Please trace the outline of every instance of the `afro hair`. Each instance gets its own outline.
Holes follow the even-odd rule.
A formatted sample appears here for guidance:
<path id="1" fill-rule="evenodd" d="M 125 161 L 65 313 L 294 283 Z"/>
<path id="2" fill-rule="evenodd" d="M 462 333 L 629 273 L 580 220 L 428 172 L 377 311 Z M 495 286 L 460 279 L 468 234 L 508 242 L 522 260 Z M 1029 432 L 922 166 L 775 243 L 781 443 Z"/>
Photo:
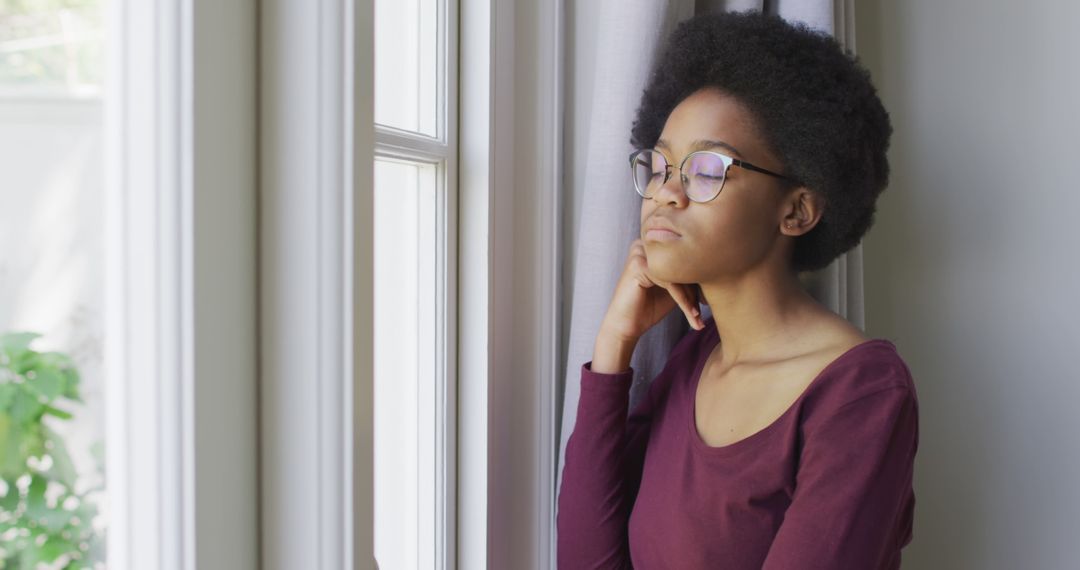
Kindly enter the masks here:
<path id="1" fill-rule="evenodd" d="M 653 148 L 670 113 L 683 99 L 702 88 L 714 88 L 735 98 L 751 112 L 752 118 L 767 146 L 784 166 L 785 172 L 824 199 L 823 214 L 815 227 L 795 240 L 791 267 L 796 273 L 819 270 L 858 244 L 873 224 L 876 198 L 887 186 L 889 168 L 886 153 L 893 127 L 866 70 L 834 38 L 798 22 L 788 22 L 775 15 L 750 11 L 701 14 L 678 23 L 652 69 L 635 117 L 630 143 L 636 148 Z"/>

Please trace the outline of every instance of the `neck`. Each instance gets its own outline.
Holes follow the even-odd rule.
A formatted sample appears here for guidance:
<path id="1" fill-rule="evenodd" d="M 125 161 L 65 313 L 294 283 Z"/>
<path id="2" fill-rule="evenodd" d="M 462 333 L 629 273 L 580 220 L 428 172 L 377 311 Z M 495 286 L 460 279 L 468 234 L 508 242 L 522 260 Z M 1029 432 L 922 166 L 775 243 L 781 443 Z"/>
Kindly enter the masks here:
<path id="1" fill-rule="evenodd" d="M 808 323 L 814 314 L 826 309 L 805 291 L 795 274 L 785 269 L 770 269 L 766 266 L 760 266 L 757 270 L 738 276 L 700 283 L 701 291 L 711 311 L 722 345 L 722 360 L 726 366 L 746 362 L 767 361 L 794 345 L 800 325 Z"/>

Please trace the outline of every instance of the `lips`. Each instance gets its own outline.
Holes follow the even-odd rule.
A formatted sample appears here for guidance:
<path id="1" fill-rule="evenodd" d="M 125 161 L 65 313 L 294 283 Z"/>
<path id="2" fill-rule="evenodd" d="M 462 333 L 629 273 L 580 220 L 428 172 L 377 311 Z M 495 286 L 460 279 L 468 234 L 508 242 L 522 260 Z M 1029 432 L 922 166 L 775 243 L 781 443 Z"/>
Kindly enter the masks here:
<path id="1" fill-rule="evenodd" d="M 644 227 L 646 234 L 653 230 L 662 230 L 673 233 L 677 236 L 681 236 L 681 232 L 678 231 L 675 226 L 665 219 L 653 217 L 648 220 Z"/>
<path id="2" fill-rule="evenodd" d="M 677 230 L 675 225 L 665 218 L 657 216 L 653 216 L 647 220 L 643 227 L 644 231 L 643 240 L 651 242 L 663 242 L 676 241 L 681 239 L 681 233 Z"/>

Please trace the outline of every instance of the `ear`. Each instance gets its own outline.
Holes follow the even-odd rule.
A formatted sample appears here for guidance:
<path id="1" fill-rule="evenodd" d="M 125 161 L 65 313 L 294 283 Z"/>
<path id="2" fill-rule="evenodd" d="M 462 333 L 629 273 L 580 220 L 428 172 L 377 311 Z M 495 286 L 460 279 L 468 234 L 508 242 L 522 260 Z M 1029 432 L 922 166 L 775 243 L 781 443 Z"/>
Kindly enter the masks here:
<path id="1" fill-rule="evenodd" d="M 820 195 L 804 186 L 798 186 L 788 191 L 787 195 L 781 201 L 779 230 L 782 234 L 796 236 L 809 232 L 819 222 L 824 210 L 824 200 Z"/>

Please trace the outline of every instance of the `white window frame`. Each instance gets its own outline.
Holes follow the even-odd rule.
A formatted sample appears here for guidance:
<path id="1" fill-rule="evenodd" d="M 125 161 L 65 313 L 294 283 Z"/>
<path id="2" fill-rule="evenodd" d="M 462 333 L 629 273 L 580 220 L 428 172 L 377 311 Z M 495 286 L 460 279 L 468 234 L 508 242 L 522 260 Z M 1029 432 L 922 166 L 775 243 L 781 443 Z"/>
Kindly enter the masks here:
<path id="1" fill-rule="evenodd" d="M 377 143 L 389 143 L 389 131 L 375 132 L 373 117 L 373 0 L 267 0 L 260 5 L 260 144 L 261 312 L 262 557 L 264 568 L 373 568 L 373 340 L 372 161 Z M 553 567 L 555 461 L 557 454 L 555 394 L 559 375 L 559 295 L 563 2 L 522 4 L 508 0 L 457 0 L 459 58 L 458 75 L 458 191 L 448 193 L 448 210 L 458 229 L 446 237 L 458 255 L 457 275 L 449 265 L 448 311 L 458 317 L 458 328 L 446 330 L 447 347 L 457 346 L 455 401 L 446 404 L 456 411 L 456 468 L 447 473 L 448 489 L 457 488 L 456 513 L 448 513 L 445 569 Z M 536 26 L 535 43 L 515 45 L 515 27 Z M 530 144 L 522 144 L 516 133 L 526 133 Z"/>
<path id="2" fill-rule="evenodd" d="M 374 568 L 372 513 L 372 286 L 371 213 L 367 205 L 372 179 L 370 155 L 372 148 L 372 0 L 268 0 L 260 3 L 260 292 L 262 569 Z"/>
<path id="3" fill-rule="evenodd" d="M 107 2 L 105 119 L 106 163 L 106 313 L 105 356 L 108 567 L 118 569 L 256 568 L 258 561 L 257 382 L 256 225 L 255 0 L 221 3 L 211 0 L 115 0 Z"/>
<path id="4" fill-rule="evenodd" d="M 458 179 L 458 0 L 441 0 L 435 23 L 436 38 L 421 38 L 433 45 L 437 42 L 437 78 L 433 83 L 437 90 L 445 88 L 446 98 L 439 101 L 435 116 L 437 137 L 430 137 L 378 124 L 374 124 L 374 149 L 370 157 L 402 159 L 410 163 L 436 165 L 436 227 L 423 229 L 433 235 L 434 240 L 421 238 L 421 244 L 436 243 L 435 262 L 431 267 L 424 258 L 421 275 L 427 275 L 435 283 L 436 315 L 421 315 L 420 333 L 421 343 L 430 343 L 436 347 L 431 366 L 426 363 L 419 368 L 420 374 L 434 376 L 439 389 L 434 395 L 425 390 L 418 390 L 419 409 L 435 409 L 435 417 L 419 417 L 418 433 L 424 436 L 434 433 L 434 449 L 429 449 L 426 436 L 419 448 L 420 487 L 426 490 L 418 497 L 418 517 L 431 516 L 434 520 L 420 522 L 419 540 L 431 539 L 433 553 L 421 548 L 418 563 L 421 568 L 451 569 L 455 567 L 457 527 L 456 493 L 457 471 L 457 314 L 458 220 L 457 211 Z M 361 207 L 373 210 L 373 192 L 368 192 Z M 373 243 L 370 239 L 357 237 L 356 248 Z M 428 476 L 435 478 L 431 486 L 426 485 Z M 358 155 L 356 161 L 362 161 L 365 157 Z M 375 300 L 384 305 L 388 300 Z"/>
<path id="5" fill-rule="evenodd" d="M 554 568 L 555 466 L 558 454 L 557 396 L 561 373 L 562 150 L 564 1 L 461 0 L 461 119 L 459 355 L 459 568 Z"/>

